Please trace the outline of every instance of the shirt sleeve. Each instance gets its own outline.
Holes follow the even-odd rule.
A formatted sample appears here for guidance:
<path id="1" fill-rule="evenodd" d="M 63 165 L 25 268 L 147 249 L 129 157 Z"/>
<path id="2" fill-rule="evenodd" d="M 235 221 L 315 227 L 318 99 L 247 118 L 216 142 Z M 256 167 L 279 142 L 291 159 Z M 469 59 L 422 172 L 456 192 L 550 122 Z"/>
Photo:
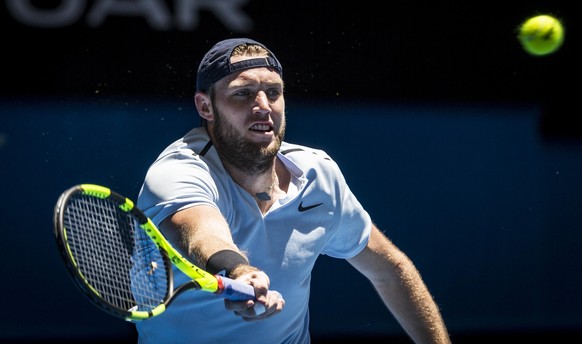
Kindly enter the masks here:
<path id="1" fill-rule="evenodd" d="M 343 174 L 335 161 L 331 160 L 331 170 L 326 172 L 325 175 L 329 176 L 332 187 L 337 198 L 336 207 L 336 216 L 330 228 L 331 232 L 328 242 L 322 253 L 332 257 L 345 259 L 353 257 L 359 253 L 367 244 L 371 232 L 372 224 L 370 216 L 359 201 L 348 185 Z"/>
<path id="2" fill-rule="evenodd" d="M 148 170 L 146 177 L 138 198 L 138 206 L 157 225 L 173 213 L 198 204 L 206 204 L 214 206 L 218 194 L 216 186 L 206 164 L 195 154 L 190 153 L 186 149 L 165 155 L 152 164 Z"/>

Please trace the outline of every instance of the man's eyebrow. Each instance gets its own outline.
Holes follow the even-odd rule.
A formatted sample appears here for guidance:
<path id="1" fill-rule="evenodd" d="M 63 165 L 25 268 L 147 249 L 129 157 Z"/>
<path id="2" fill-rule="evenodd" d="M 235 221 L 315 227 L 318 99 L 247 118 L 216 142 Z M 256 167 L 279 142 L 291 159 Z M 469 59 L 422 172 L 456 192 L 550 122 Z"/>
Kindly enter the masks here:
<path id="1" fill-rule="evenodd" d="M 253 80 L 253 82 L 243 78 L 242 79 L 238 78 L 229 83 L 230 88 L 231 87 L 238 87 L 253 86 L 258 84 Z M 266 85 L 269 87 L 283 87 L 283 82 L 277 81 L 268 81 L 267 82 L 263 82 L 259 83 L 262 85 Z"/>

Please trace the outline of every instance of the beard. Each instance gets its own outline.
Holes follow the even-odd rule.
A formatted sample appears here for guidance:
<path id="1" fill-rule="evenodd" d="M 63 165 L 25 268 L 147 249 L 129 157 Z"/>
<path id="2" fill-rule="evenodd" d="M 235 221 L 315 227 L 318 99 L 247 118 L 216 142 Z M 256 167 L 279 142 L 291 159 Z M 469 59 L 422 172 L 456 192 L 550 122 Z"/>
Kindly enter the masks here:
<path id="1" fill-rule="evenodd" d="M 239 134 L 233 126 L 229 122 L 224 120 L 214 104 L 213 107 L 215 114 L 215 121 L 211 135 L 213 143 L 224 162 L 245 173 L 253 175 L 262 173 L 267 171 L 273 166 L 275 159 L 285 135 L 285 124 L 284 117 L 279 131 L 274 134 L 275 145 L 270 145 L 266 147 L 262 144 L 255 143 L 245 139 L 243 135 Z"/>

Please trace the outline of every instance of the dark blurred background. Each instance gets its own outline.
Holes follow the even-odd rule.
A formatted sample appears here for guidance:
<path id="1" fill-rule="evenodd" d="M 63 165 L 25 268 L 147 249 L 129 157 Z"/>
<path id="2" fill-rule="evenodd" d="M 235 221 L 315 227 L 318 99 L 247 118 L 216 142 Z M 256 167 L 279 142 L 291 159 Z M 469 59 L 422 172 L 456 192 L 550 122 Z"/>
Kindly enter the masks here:
<path id="1" fill-rule="evenodd" d="M 1 256 L 7 269 L 1 284 L 0 342 L 136 342 L 134 328 L 94 309 L 71 282 L 57 252 L 52 233 L 52 210 L 60 192 L 74 184 L 86 182 L 104 184 L 135 199 L 147 168 L 162 149 L 199 122 L 192 101 L 198 60 L 216 41 L 229 37 L 248 36 L 269 45 L 283 64 L 287 98 L 288 140 L 325 149 L 340 163 L 351 186 L 381 228 L 414 260 L 439 304 L 455 343 L 506 342 L 535 339 L 555 342 L 582 340 L 580 252 L 582 245 L 582 128 L 579 123 L 580 15 L 569 1 L 410 1 L 399 3 L 364 0 L 355 2 L 232 0 L 77 0 L 61 1 L 3 0 L 0 9 L 2 48 L 0 99 L 0 185 L 4 240 Z M 317 343 L 356 341 L 405 343 L 409 341 L 368 284 L 346 264 L 323 256 L 314 273 L 311 307 L 313 339 Z M 551 14 L 562 20 L 566 30 L 565 44 L 555 54 L 539 57 L 527 55 L 516 38 L 519 24 L 535 14 Z"/>

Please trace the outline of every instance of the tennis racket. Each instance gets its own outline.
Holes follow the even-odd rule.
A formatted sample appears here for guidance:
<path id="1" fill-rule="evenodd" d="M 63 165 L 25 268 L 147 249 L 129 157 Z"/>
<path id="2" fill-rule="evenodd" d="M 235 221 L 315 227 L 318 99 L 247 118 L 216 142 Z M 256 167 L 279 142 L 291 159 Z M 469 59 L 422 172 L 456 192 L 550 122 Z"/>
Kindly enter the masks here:
<path id="1" fill-rule="evenodd" d="M 130 321 L 138 321 L 161 315 L 176 297 L 186 290 L 200 290 L 216 294 L 231 300 L 239 301 L 255 299 L 254 289 L 251 285 L 217 275 L 213 275 L 191 263 L 175 250 L 149 218 L 129 199 L 105 187 L 91 184 L 82 184 L 71 187 L 60 195 L 54 211 L 54 232 L 59 249 L 69 271 L 76 283 L 95 305 L 114 316 Z M 174 289 L 172 264 L 192 279 Z M 260 314 L 264 309 L 262 304 L 256 303 L 255 313 Z"/>

